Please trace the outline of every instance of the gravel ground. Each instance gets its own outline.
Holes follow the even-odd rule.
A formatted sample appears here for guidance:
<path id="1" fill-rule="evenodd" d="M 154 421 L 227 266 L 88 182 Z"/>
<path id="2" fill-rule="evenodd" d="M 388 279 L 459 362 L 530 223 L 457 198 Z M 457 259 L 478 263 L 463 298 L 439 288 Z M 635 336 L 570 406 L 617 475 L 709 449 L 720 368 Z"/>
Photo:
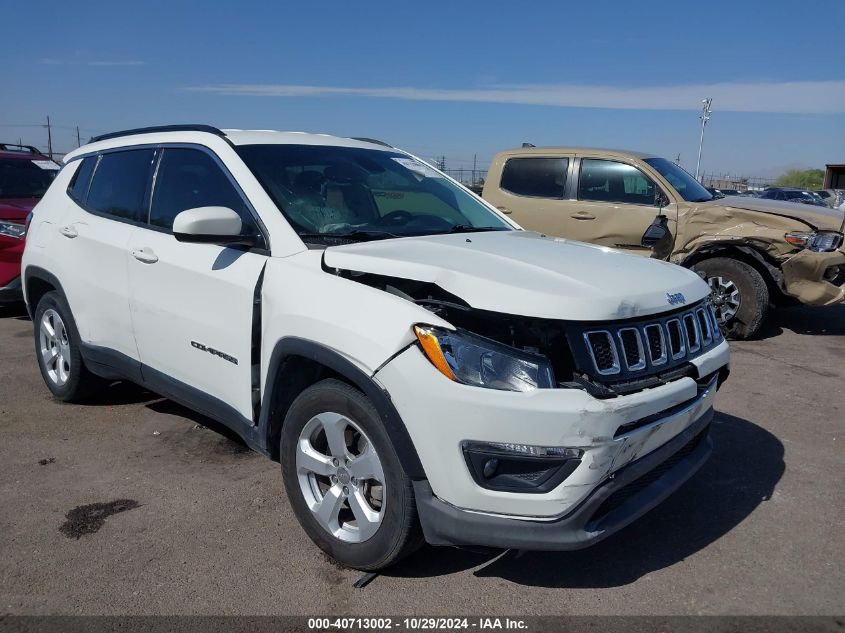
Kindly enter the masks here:
<path id="1" fill-rule="evenodd" d="M 427 547 L 360 590 L 352 585 L 361 574 L 335 566 L 320 554 L 299 528 L 282 489 L 278 466 L 225 436 L 206 419 L 136 386 L 117 383 L 91 403 L 73 406 L 53 401 L 41 380 L 34 357 L 30 321 L 12 309 L 0 313 L 0 614 L 443 614 L 536 614 L 842 614 L 845 610 L 845 459 L 845 367 L 845 306 L 817 310 L 793 308 L 776 313 L 760 341 L 733 344 L 732 377 L 719 393 L 713 434 L 717 449 L 706 466 L 667 502 L 622 532 L 590 549 L 572 553 L 479 553 Z"/>

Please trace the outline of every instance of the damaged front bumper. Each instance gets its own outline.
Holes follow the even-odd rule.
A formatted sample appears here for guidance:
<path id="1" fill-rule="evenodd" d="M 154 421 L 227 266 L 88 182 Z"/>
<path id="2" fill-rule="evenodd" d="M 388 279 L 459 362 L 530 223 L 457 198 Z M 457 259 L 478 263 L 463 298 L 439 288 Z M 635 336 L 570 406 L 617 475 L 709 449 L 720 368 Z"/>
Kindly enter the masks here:
<path id="1" fill-rule="evenodd" d="M 577 509 L 581 531 L 594 517 L 582 508 L 599 504 L 629 478 L 617 479 L 623 472 L 638 473 L 677 438 L 705 426 L 711 414 L 718 379 L 727 374 L 729 351 L 725 341 L 691 361 L 695 374 L 631 394 L 601 400 L 580 389 L 540 389 L 523 393 L 471 387 L 451 381 L 435 370 L 417 347 L 410 347 L 390 361 L 374 375 L 390 396 L 410 435 L 424 469 L 427 481 L 417 482 L 419 511 L 433 516 L 457 514 L 473 521 L 485 516 L 503 518 L 515 525 L 569 521 Z M 478 473 L 471 472 L 465 449 L 467 442 L 520 446 L 559 447 L 579 451 L 580 460 L 553 489 L 538 489 L 531 492 L 495 489 L 479 485 Z M 661 489 L 672 490 L 696 469 L 678 466 L 681 470 L 672 469 L 671 481 L 653 484 Z M 427 517 L 421 517 L 428 539 L 446 539 Z M 643 512 L 663 497 L 657 494 L 652 501 L 637 502 Z M 623 511 L 633 519 L 642 512 Z M 705 453 L 710 443 L 703 438 L 701 445 Z M 616 529 L 627 522 L 613 519 Z M 593 538 L 580 535 L 575 541 Z"/>
<path id="2" fill-rule="evenodd" d="M 702 415 L 671 440 L 659 448 L 616 471 L 573 510 L 559 518 L 543 521 L 472 512 L 454 507 L 437 498 L 426 481 L 414 482 L 418 511 L 426 540 L 433 545 L 468 546 L 472 545 L 509 549 L 544 550 L 571 550 L 585 548 L 607 537 L 631 523 L 667 498 L 702 466 L 713 450 L 709 430 L 714 410 L 709 407 Z"/>
<path id="3" fill-rule="evenodd" d="M 801 251 L 784 262 L 782 266 L 784 289 L 785 293 L 805 304 L 816 306 L 831 306 L 845 301 L 845 251 L 840 249 L 832 252 L 816 252 L 808 250 Z"/>

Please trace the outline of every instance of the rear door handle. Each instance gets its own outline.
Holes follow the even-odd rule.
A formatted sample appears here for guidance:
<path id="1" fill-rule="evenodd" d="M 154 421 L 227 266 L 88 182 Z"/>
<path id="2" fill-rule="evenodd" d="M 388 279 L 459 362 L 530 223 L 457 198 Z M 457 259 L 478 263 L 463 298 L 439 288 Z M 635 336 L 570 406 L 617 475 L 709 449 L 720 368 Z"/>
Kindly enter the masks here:
<path id="1" fill-rule="evenodd" d="M 147 247 L 141 248 L 133 248 L 131 251 L 132 256 L 139 261 L 152 264 L 158 261 L 158 258 L 151 248 Z"/>
<path id="2" fill-rule="evenodd" d="M 60 228 L 59 231 L 62 235 L 68 238 L 74 238 L 78 236 L 78 232 L 76 228 L 72 225 L 65 225 Z"/>
<path id="3" fill-rule="evenodd" d="M 513 214 L 511 213 L 513 212 L 505 207 L 498 206 L 500 207 L 496 207 L 498 211 L 499 211 L 504 214 Z"/>
<path id="4" fill-rule="evenodd" d="M 596 218 L 596 216 L 588 212 L 584 211 L 580 211 L 570 215 L 573 219 L 582 220 L 592 220 Z"/>

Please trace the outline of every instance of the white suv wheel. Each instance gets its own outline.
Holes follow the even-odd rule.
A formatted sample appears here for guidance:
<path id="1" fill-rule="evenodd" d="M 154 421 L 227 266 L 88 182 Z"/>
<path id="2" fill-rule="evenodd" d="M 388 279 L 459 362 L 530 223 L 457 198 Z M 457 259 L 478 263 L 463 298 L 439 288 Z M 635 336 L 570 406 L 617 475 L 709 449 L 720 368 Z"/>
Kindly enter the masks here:
<path id="1" fill-rule="evenodd" d="M 58 313 L 54 309 L 49 309 L 44 312 L 40 321 L 39 333 L 40 349 L 47 375 L 56 386 L 63 386 L 70 377 L 71 365 L 70 342 L 64 322 Z"/>

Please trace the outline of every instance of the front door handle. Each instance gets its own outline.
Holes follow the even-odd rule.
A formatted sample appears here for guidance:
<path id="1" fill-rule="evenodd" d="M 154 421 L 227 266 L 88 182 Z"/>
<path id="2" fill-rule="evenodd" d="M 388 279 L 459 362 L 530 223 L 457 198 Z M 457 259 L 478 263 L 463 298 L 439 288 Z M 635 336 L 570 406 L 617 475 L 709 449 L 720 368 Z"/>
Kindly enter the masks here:
<path id="1" fill-rule="evenodd" d="M 151 264 L 157 262 L 158 258 L 151 248 L 147 247 L 141 248 L 133 248 L 131 251 L 132 256 L 139 261 Z"/>
<path id="2" fill-rule="evenodd" d="M 78 236 L 78 232 L 76 228 L 72 225 L 67 225 L 62 227 L 58 230 L 62 235 L 68 238 L 74 238 Z"/>
<path id="3" fill-rule="evenodd" d="M 596 218 L 596 216 L 588 212 L 584 211 L 579 211 L 570 215 L 571 218 L 579 220 L 592 220 Z"/>
<path id="4" fill-rule="evenodd" d="M 499 206 L 498 205 L 497 210 L 504 214 L 512 214 L 512 210 L 506 208 L 506 207 Z"/>

